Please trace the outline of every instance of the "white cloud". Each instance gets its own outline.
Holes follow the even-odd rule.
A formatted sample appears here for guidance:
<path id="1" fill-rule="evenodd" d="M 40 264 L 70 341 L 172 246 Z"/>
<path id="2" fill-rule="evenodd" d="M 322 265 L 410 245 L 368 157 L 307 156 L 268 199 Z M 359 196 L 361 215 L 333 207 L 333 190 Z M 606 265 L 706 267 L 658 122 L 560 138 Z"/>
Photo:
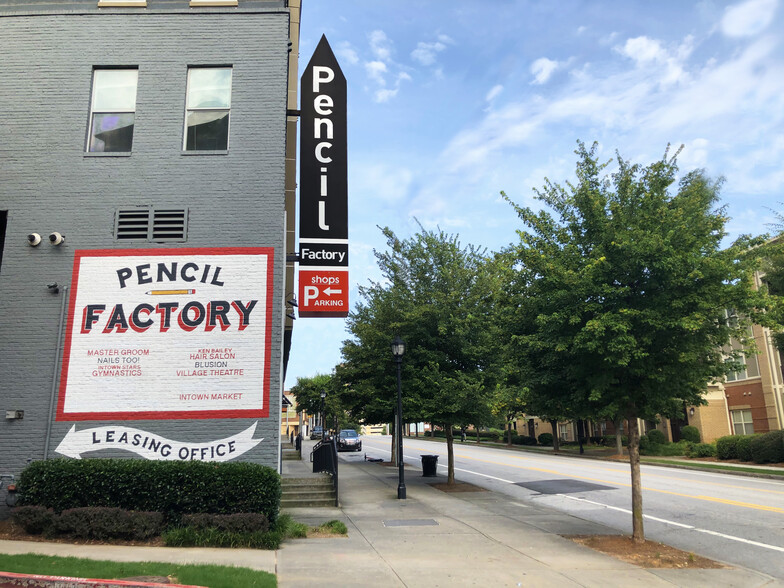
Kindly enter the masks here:
<path id="1" fill-rule="evenodd" d="M 484 99 L 488 102 L 492 102 L 498 95 L 500 95 L 504 88 L 501 84 L 493 86 Z"/>
<path id="2" fill-rule="evenodd" d="M 359 61 L 359 57 L 355 49 L 347 42 L 343 42 L 338 45 L 335 51 L 336 55 L 344 62 L 352 65 L 356 65 Z"/>
<path id="3" fill-rule="evenodd" d="M 447 45 L 439 41 L 431 42 L 432 43 L 419 42 L 416 49 L 411 52 L 411 58 L 424 66 L 433 65 L 436 61 L 437 54 L 445 50 Z"/>
<path id="4" fill-rule="evenodd" d="M 370 47 L 373 54 L 377 60 L 387 61 L 391 58 L 392 46 L 385 32 L 381 30 L 375 30 L 370 33 L 369 38 Z"/>
<path id="5" fill-rule="evenodd" d="M 402 82 L 407 81 L 411 81 L 412 79 L 406 72 L 402 72 L 397 75 L 395 82 L 395 85 L 393 89 L 383 88 L 377 90 L 375 94 L 375 101 L 378 103 L 384 103 L 395 97 L 399 92 Z"/>
<path id="6" fill-rule="evenodd" d="M 731 37 L 742 37 L 753 36 L 761 32 L 770 25 L 777 7 L 777 0 L 746 0 L 746 1 L 727 7 L 721 22 L 721 29 L 724 34 Z"/>
<path id="7" fill-rule="evenodd" d="M 667 55 L 658 40 L 654 40 L 644 36 L 628 39 L 623 47 L 618 49 L 623 54 L 632 59 L 639 65 L 654 61 L 660 62 L 665 60 Z"/>
<path id="8" fill-rule="evenodd" d="M 386 81 L 384 75 L 387 71 L 387 67 L 386 64 L 380 61 L 373 61 L 365 63 L 366 72 L 369 78 L 381 86 L 386 86 Z"/>
<path id="9" fill-rule="evenodd" d="M 641 38 L 631 44 L 626 43 L 615 53 L 629 58 L 631 67 L 619 70 L 618 62 L 580 69 L 580 75 L 569 76 L 567 84 L 544 97 L 534 95 L 489 112 L 477 123 L 456 134 L 440 156 L 445 172 L 470 179 L 473 174 L 480 174 L 487 166 L 509 158 L 522 147 L 556 136 L 613 142 L 609 146 L 620 148 L 625 156 L 658 158 L 667 143 L 688 145 L 681 160 L 697 167 L 706 166 L 711 175 L 725 175 L 733 189 L 750 193 L 784 189 L 784 169 L 779 165 L 784 156 L 784 145 L 759 143 L 762 137 L 769 137 L 771 129 L 784 128 L 784 63 L 778 57 L 782 43 L 773 37 L 763 37 L 749 44 L 741 51 L 706 62 L 689 62 L 695 41 L 688 37 L 673 45 Z M 739 155 L 749 147 L 751 151 L 748 159 Z"/>
<path id="10" fill-rule="evenodd" d="M 530 68 L 531 73 L 534 75 L 534 79 L 532 83 L 539 85 L 546 83 L 559 66 L 559 62 L 542 57 L 534 61 Z"/>
<path id="11" fill-rule="evenodd" d="M 690 36 L 685 37 L 682 42 L 669 51 L 659 40 L 649 38 L 644 36 L 627 39 L 623 46 L 616 46 L 615 51 L 633 60 L 638 68 L 647 68 L 652 71 L 659 70 L 659 82 L 665 86 L 685 80 L 687 76 L 683 68 L 683 64 L 692 53 L 694 46 L 694 38 Z"/>

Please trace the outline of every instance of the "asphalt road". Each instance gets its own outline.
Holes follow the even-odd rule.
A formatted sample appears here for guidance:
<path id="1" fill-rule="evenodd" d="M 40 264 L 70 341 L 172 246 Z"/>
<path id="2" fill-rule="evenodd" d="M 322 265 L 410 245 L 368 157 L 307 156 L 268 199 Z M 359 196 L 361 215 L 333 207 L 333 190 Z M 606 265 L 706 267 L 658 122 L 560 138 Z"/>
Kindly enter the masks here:
<path id="1" fill-rule="evenodd" d="M 644 465 L 642 471 L 644 523 L 646 538 L 718 560 L 739 565 L 784 579 L 784 481 Z M 518 500 L 522 509 L 528 503 L 543 504 L 588 520 L 599 522 L 630 535 L 632 526 L 630 473 L 629 464 L 526 452 L 509 451 L 457 441 L 455 445 L 455 476 L 459 480 L 504 493 Z M 438 455 L 438 474 L 445 477 L 447 456 L 445 444 L 405 438 L 403 444 L 406 463 L 421 468 L 421 454 Z M 390 458 L 390 436 L 364 436 L 362 453 L 340 453 L 342 458 L 353 460 L 368 457 Z"/>

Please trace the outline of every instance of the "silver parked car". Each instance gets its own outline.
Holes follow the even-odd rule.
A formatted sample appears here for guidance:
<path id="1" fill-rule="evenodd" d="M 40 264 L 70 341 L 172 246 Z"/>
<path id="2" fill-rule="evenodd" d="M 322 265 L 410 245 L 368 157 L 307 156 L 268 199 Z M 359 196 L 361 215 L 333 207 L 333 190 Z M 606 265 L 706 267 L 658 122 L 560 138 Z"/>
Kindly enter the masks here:
<path id="1" fill-rule="evenodd" d="M 352 429 L 342 429 L 339 434 L 337 440 L 338 451 L 361 451 L 362 443 L 356 431 Z"/>

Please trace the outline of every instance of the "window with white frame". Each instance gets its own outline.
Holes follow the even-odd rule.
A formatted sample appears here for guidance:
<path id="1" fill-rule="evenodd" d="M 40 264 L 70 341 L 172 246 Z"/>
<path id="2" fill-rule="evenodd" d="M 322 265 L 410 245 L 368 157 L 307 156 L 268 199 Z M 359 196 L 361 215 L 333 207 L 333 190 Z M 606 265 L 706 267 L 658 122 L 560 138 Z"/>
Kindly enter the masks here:
<path id="1" fill-rule="evenodd" d="M 87 149 L 90 152 L 130 152 L 132 148 L 138 79 L 138 69 L 97 69 L 93 70 L 93 82 L 90 115 L 90 126 Z"/>
<path id="2" fill-rule="evenodd" d="M 753 421 L 751 411 L 750 409 L 739 409 L 730 411 L 733 427 L 734 434 L 739 435 L 748 435 L 754 433 Z"/>
<path id="3" fill-rule="evenodd" d="M 185 151 L 222 151 L 228 149 L 229 127 L 231 101 L 232 67 L 191 67 L 188 71 L 185 120 L 184 147 Z"/>
<path id="4" fill-rule="evenodd" d="M 745 367 L 739 371 L 728 373 L 726 377 L 728 382 L 744 380 L 759 377 L 760 373 L 758 358 L 756 354 L 748 354 L 740 353 L 738 359 Z M 741 344 L 736 340 L 732 338 L 730 345 L 732 351 L 737 352 L 743 348 Z M 725 349 L 728 356 L 731 350 Z"/>

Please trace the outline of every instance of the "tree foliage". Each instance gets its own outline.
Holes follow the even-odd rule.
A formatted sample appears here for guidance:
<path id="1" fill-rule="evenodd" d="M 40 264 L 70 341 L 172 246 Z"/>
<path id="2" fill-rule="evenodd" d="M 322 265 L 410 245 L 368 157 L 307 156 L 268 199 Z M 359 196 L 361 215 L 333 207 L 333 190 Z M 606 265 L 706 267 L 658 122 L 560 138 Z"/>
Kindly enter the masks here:
<path id="1" fill-rule="evenodd" d="M 531 392 L 547 416 L 581 417 L 620 414 L 630 421 L 629 448 L 632 466 L 634 538 L 643 540 L 637 419 L 672 413 L 674 405 L 700 404 L 707 382 L 720 378 L 738 364 L 724 361 L 735 352 L 726 347 L 731 337 L 747 345 L 746 325 L 765 306 L 764 294 L 753 289 L 752 275 L 757 257 L 750 252 L 760 241 L 744 237 L 722 249 L 727 219 L 723 208 L 716 208 L 721 181 L 712 181 L 700 170 L 687 173 L 678 182 L 677 153 L 644 167 L 616 156 L 613 173 L 607 174 L 610 163 L 599 163 L 596 143 L 590 149 L 578 144 L 577 182 L 563 185 L 549 181 L 535 195 L 554 213 L 513 205 L 524 224 L 519 243 L 504 253 L 517 270 L 515 347 L 520 358 L 532 368 Z M 740 320 L 727 321 L 725 309 L 736 309 Z"/>
<path id="2" fill-rule="evenodd" d="M 390 346 L 394 336 L 401 336 L 408 347 L 402 363 L 403 420 L 409 422 L 423 420 L 448 427 L 472 424 L 484 424 L 489 418 L 484 368 L 491 345 L 488 328 L 490 308 L 487 302 L 493 285 L 489 262 L 482 251 L 470 245 L 464 247 L 456 237 L 439 230 L 431 231 L 420 227 L 420 231 L 408 239 L 400 239 L 388 228 L 381 229 L 387 241 L 387 250 L 374 252 L 384 280 L 359 289 L 361 300 L 349 317 L 348 328 L 353 337 L 343 344 L 343 362 L 336 372 L 353 396 L 346 404 L 350 414 L 370 422 L 391 422 L 396 403 L 396 381 Z M 453 482 L 453 460 L 449 459 L 449 481 Z"/>

